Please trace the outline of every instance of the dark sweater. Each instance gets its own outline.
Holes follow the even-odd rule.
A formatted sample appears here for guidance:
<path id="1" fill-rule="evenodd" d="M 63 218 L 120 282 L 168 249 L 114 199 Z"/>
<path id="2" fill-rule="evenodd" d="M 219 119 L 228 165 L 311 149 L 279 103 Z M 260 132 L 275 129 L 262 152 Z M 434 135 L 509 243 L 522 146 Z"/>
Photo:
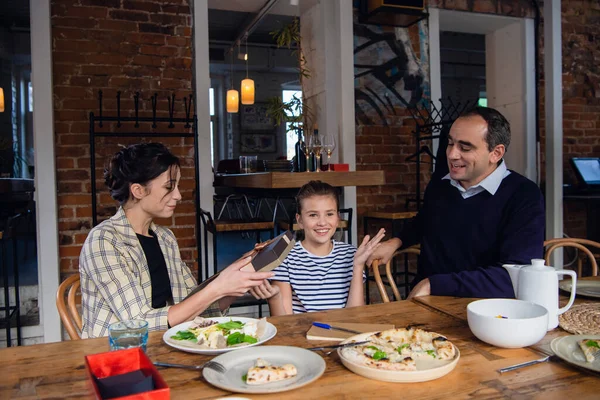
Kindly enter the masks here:
<path id="1" fill-rule="evenodd" d="M 464 200 L 458 189 L 452 186 L 449 180 L 432 180 L 425 191 L 424 204 L 418 215 L 405 227 L 400 235 L 404 248 L 420 242 L 421 246 L 417 276 L 413 282 L 413 286 L 422 279 L 429 278 L 432 295 L 491 298 L 496 297 L 514 298 L 515 294 L 508 274 L 501 264 L 530 264 L 532 258 L 543 258 L 543 245 L 545 230 L 545 217 L 543 197 L 536 184 L 511 170 L 510 175 L 504 178 L 495 194 L 485 191 Z"/>

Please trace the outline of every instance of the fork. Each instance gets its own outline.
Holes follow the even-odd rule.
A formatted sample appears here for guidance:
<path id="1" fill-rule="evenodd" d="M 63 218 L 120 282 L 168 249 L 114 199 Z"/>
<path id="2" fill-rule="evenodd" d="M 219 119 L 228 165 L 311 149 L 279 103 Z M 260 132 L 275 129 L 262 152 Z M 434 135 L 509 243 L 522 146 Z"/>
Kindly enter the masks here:
<path id="1" fill-rule="evenodd" d="M 195 370 L 199 371 L 205 368 L 211 369 L 219 373 L 225 373 L 226 369 L 223 365 L 217 362 L 213 361 L 209 361 L 199 365 L 174 364 L 171 363 L 157 362 L 152 363 L 156 366 L 175 368 L 179 368 L 186 369 Z"/>
<path id="2" fill-rule="evenodd" d="M 543 358 L 526 362 L 507 367 L 499 369 L 498 372 L 502 373 L 511 371 L 517 369 L 545 362 L 549 360 L 551 356 L 545 356 Z"/>

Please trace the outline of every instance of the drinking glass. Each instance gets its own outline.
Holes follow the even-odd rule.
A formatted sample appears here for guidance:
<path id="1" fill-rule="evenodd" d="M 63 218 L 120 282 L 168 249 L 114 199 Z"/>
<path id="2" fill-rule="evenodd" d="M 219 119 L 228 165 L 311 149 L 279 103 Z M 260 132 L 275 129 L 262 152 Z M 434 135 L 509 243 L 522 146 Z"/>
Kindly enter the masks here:
<path id="1" fill-rule="evenodd" d="M 323 149 L 322 148 L 322 144 L 320 136 L 316 134 L 312 134 L 314 135 L 311 135 L 311 144 L 312 152 L 314 153 L 316 161 L 316 166 L 315 171 L 317 172 L 321 172 L 320 166 L 321 154 Z"/>
<path id="2" fill-rule="evenodd" d="M 305 139 L 306 147 L 305 156 L 306 154 L 306 172 L 310 172 L 310 155 L 313 151 L 314 141 L 313 137 L 315 136 L 313 135 L 307 135 Z"/>
<path id="3" fill-rule="evenodd" d="M 136 320 L 127 320 L 116 322 L 110 325 L 108 329 L 109 334 L 110 351 L 139 347 L 146 351 L 148 336 L 148 323 L 144 320 L 134 319 Z"/>
<path id="4" fill-rule="evenodd" d="M 322 146 L 323 150 L 327 153 L 327 159 L 328 171 L 331 171 L 331 155 L 336 146 L 335 139 L 334 135 L 329 133 L 325 135 L 322 139 Z"/>
<path id="5" fill-rule="evenodd" d="M 240 168 L 240 173 L 253 173 L 257 171 L 257 156 L 239 156 Z"/>

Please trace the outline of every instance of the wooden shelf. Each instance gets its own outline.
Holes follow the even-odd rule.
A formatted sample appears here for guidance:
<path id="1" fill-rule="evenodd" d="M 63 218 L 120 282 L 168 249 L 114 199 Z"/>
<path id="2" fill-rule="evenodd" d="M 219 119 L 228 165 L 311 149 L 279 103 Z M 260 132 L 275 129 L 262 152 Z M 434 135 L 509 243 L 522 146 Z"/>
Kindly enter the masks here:
<path id="1" fill-rule="evenodd" d="M 385 181 L 384 171 L 379 170 L 375 171 L 351 171 L 337 172 L 333 171 L 317 172 L 269 172 L 246 174 L 239 174 L 221 175 L 215 177 L 214 186 L 221 186 L 242 188 L 273 189 L 298 188 L 312 180 L 320 180 L 329 184 L 335 187 L 384 185 Z"/>

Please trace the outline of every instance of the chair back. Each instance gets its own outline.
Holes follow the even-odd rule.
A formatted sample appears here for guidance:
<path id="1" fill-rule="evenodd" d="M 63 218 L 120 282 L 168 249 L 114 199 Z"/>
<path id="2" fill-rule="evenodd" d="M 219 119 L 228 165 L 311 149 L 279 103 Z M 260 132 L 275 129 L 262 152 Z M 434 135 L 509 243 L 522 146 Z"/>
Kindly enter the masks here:
<path id="1" fill-rule="evenodd" d="M 56 304 L 62 322 L 69 335 L 71 340 L 77 340 L 81 339 L 82 325 L 82 318 L 76 306 L 81 303 L 80 290 L 80 274 L 74 274 L 69 277 L 59 285 L 56 297 Z"/>
<path id="2" fill-rule="evenodd" d="M 590 263 L 592 276 L 598 276 L 598 267 L 596 258 L 600 258 L 600 243 L 586 239 L 572 238 L 557 238 L 544 241 L 545 255 L 545 259 L 546 265 L 550 265 L 550 259 L 552 254 L 556 249 L 564 247 L 571 247 L 581 251 L 588 259 Z M 581 254 L 577 256 L 577 273 L 579 277 L 582 277 L 583 271 L 583 261 L 585 258 Z M 589 249 L 591 247 L 599 252 L 595 254 Z"/>
<path id="3" fill-rule="evenodd" d="M 387 283 L 391 288 L 396 301 L 403 300 L 395 282 L 392 266 L 393 259 L 398 256 L 404 254 L 411 254 L 420 255 L 420 248 L 417 246 L 412 246 L 396 252 L 389 261 L 385 264 L 385 268 Z M 388 295 L 379 270 L 380 262 L 379 260 L 373 260 L 372 267 L 376 283 L 383 302 L 386 303 L 391 302 Z"/>

